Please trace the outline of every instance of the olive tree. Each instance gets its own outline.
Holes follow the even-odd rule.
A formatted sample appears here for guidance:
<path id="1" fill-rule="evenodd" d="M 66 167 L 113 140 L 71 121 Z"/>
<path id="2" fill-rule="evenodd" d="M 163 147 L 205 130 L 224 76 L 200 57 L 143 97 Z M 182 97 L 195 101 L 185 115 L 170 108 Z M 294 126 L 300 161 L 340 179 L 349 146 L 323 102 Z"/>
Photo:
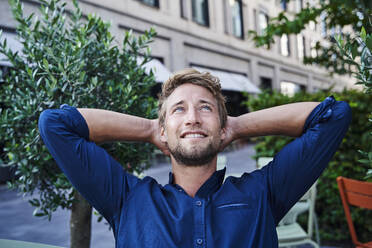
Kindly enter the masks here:
<path id="1" fill-rule="evenodd" d="M 137 37 L 130 32 L 126 32 L 122 44 L 116 43 L 109 30 L 110 24 L 95 15 L 84 15 L 75 0 L 72 8 L 67 10 L 66 3 L 56 0 L 40 0 L 39 13 L 24 17 L 23 7 L 19 0 L 9 0 L 13 15 L 17 23 L 17 36 L 24 48 L 19 52 L 9 49 L 6 39 L 0 44 L 0 51 L 12 65 L 8 73 L 4 75 L 0 87 L 0 138 L 4 147 L 1 156 L 2 163 L 16 168 L 16 179 L 9 183 L 10 187 L 17 189 L 25 195 L 33 195 L 29 202 L 35 207 L 34 216 L 45 216 L 50 220 L 56 208 L 71 209 L 71 247 L 89 247 L 90 241 L 91 207 L 77 192 L 62 173 L 41 140 L 37 127 L 38 118 L 43 109 L 58 108 L 62 103 L 78 107 L 99 108 L 150 118 L 156 117 L 156 101 L 148 94 L 155 81 L 153 72 L 146 74 L 143 65 L 151 59 L 149 45 L 156 33 L 152 29 Z M 127 171 L 139 173 L 148 166 L 148 159 L 154 147 L 149 144 L 127 143 L 116 143 L 101 145 L 124 166 Z"/>
<path id="2" fill-rule="evenodd" d="M 337 45 L 344 61 L 352 66 L 357 69 L 352 72 L 357 80 L 357 84 L 363 85 L 365 94 L 372 94 L 372 33 L 367 33 L 366 29 L 363 26 L 361 30 L 356 38 L 352 42 L 345 40 L 340 36 L 336 37 Z M 362 154 L 363 158 L 358 161 L 368 168 L 366 179 L 372 181 L 372 150 L 366 151 L 358 151 Z M 372 144 L 372 132 L 370 129 L 369 134 L 369 139 Z M 367 121 L 372 122 L 372 111 Z M 370 31 L 372 29 L 372 25 L 371 22 L 368 26 Z"/>

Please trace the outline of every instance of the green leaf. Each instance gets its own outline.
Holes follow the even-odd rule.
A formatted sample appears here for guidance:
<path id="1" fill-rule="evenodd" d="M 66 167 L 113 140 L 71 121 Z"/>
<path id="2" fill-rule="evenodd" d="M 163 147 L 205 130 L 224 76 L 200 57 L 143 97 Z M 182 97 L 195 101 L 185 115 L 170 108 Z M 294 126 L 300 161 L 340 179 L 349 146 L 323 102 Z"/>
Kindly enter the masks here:
<path id="1" fill-rule="evenodd" d="M 365 40 L 366 42 L 366 31 L 364 27 L 362 27 L 360 32 L 360 36 L 364 42 Z"/>
<path id="2" fill-rule="evenodd" d="M 357 161 L 364 164 L 367 164 L 372 163 L 372 161 L 370 160 L 365 159 L 361 159 Z"/>
<path id="3" fill-rule="evenodd" d="M 49 64 L 46 58 L 43 58 L 43 62 L 44 68 L 45 69 L 48 71 L 49 71 Z"/>
<path id="4" fill-rule="evenodd" d="M 372 34 L 370 35 L 368 35 L 365 42 L 366 44 L 366 45 L 371 52 L 372 50 Z"/>

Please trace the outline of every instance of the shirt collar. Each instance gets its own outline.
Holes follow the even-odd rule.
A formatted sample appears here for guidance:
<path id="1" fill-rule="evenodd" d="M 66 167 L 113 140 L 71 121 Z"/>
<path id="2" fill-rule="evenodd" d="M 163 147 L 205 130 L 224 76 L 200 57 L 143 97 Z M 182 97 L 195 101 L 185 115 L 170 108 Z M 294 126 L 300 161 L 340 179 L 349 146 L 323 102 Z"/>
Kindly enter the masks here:
<path id="1" fill-rule="evenodd" d="M 212 175 L 199 189 L 196 194 L 196 196 L 201 198 L 205 198 L 209 195 L 215 192 L 219 189 L 222 184 L 224 180 L 226 169 L 226 167 L 221 170 L 215 171 Z M 174 177 L 172 172 L 170 172 L 169 175 L 169 184 L 174 184 Z M 180 186 L 178 185 L 174 185 L 178 187 Z"/>

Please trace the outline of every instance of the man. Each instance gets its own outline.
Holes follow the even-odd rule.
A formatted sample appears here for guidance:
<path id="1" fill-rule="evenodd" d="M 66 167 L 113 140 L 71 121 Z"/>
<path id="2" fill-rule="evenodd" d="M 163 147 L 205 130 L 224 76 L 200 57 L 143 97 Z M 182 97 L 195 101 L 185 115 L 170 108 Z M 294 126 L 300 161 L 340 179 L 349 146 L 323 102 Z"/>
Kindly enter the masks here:
<path id="1" fill-rule="evenodd" d="M 63 105 L 61 109 L 44 111 L 40 118 L 39 127 L 42 138 L 59 166 L 76 188 L 106 219 L 113 229 L 117 247 L 270 247 L 278 247 L 278 242 L 275 227 L 285 214 L 311 186 L 320 175 L 335 152 L 345 134 L 351 118 L 351 112 L 349 106 L 330 97 L 320 103 L 308 102 L 285 105 L 250 113 L 237 117 L 228 117 L 218 79 L 209 74 L 187 69 L 176 74 L 163 84 L 159 105 L 159 120 L 153 120 L 97 109 L 79 109 Z M 277 154 L 272 162 L 260 170 L 243 174 L 240 178 L 228 177 L 223 183 L 225 170 L 216 171 L 217 153 L 235 139 L 261 135 L 286 135 L 299 137 Z M 171 158 L 172 172 L 169 184 L 162 186 L 149 176 L 141 180 L 125 172 L 117 162 L 95 143 L 118 140 L 152 142 Z"/>

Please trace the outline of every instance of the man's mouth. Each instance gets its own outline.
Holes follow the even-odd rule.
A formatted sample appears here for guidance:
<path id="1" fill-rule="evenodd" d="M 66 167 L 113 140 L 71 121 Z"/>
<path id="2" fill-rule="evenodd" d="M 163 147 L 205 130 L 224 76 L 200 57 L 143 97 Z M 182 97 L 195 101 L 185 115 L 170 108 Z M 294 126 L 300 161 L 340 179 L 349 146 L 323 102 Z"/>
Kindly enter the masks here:
<path id="1" fill-rule="evenodd" d="M 181 138 L 204 138 L 208 136 L 203 132 L 199 131 L 193 131 L 191 132 L 186 132 L 181 135 Z"/>

